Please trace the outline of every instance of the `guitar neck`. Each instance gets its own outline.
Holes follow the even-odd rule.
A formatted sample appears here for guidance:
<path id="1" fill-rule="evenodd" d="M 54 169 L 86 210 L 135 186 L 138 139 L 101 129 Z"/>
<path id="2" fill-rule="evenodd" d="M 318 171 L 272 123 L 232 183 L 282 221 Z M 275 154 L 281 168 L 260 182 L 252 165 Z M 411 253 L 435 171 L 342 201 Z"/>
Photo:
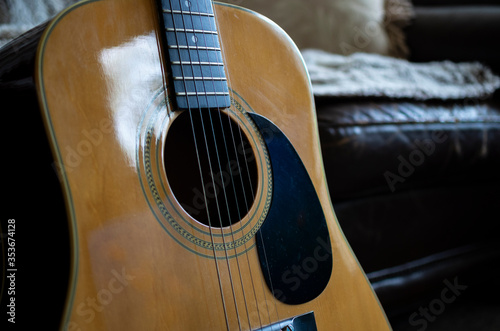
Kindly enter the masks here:
<path id="1" fill-rule="evenodd" d="M 226 108 L 230 106 L 228 87 L 215 17 L 211 1 L 207 0 L 194 0 L 190 1 L 178 0 L 162 0 L 158 2 L 161 7 L 165 36 L 165 54 L 169 72 L 172 78 L 176 102 L 179 109 L 189 109 L 210 108 L 215 109 Z"/>

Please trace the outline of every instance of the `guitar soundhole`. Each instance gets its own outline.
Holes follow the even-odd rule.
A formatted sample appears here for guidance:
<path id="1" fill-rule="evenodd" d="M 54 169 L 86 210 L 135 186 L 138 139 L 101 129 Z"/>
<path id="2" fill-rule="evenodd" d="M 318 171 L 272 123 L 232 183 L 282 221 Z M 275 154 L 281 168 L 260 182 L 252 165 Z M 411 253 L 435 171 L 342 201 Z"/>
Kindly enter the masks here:
<path id="1" fill-rule="evenodd" d="M 215 227 L 227 227 L 240 221 L 248 212 L 253 203 L 257 185 L 257 168 L 255 160 L 255 155 L 247 138 L 237 123 L 224 113 L 217 110 L 203 110 L 185 111 L 178 116 L 172 124 L 167 134 L 164 152 L 164 159 L 165 169 L 170 187 L 177 200 L 185 211 L 196 220 L 208 226 Z"/>

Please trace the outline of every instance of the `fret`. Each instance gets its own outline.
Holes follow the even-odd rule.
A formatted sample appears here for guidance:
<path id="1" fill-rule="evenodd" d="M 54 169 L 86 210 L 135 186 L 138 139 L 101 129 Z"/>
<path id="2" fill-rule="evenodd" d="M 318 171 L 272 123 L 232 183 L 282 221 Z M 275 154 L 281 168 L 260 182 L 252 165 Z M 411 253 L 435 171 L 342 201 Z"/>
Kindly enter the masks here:
<path id="1" fill-rule="evenodd" d="M 188 1 L 184 0 L 161 0 L 163 12 L 173 12 L 178 11 L 185 12 L 189 12 L 208 13 L 213 14 L 212 4 L 210 0 L 190 0 Z"/>
<path id="2" fill-rule="evenodd" d="M 171 72 L 173 77 L 191 77 L 220 78 L 225 77 L 224 67 L 220 66 L 212 66 L 190 65 L 171 65 Z"/>
<path id="3" fill-rule="evenodd" d="M 181 14 L 172 15 L 164 14 L 165 28 L 176 28 L 195 29 L 216 31 L 217 29 L 214 17 L 202 16 L 194 17 L 188 14 L 179 15 Z"/>
<path id="4" fill-rule="evenodd" d="M 193 77 L 181 76 L 177 76 L 172 78 L 175 80 L 183 80 L 194 81 L 192 80 L 199 81 L 226 81 L 228 80 L 224 77 Z"/>
<path id="5" fill-rule="evenodd" d="M 201 51 L 194 49 L 177 49 L 173 48 L 168 50 L 169 52 L 170 61 L 183 62 L 195 64 L 198 62 L 216 62 L 223 63 L 221 51 L 211 51 L 207 50 L 205 51 Z"/>
<path id="6" fill-rule="evenodd" d="M 201 16 L 214 17 L 214 14 L 212 13 L 196 12 L 192 11 L 176 10 L 163 9 L 163 13 L 170 14 L 176 14 L 183 15 L 181 14 L 196 16 Z"/>
<path id="7" fill-rule="evenodd" d="M 179 109 L 195 109 L 218 108 L 226 108 L 230 106 L 230 100 L 229 95 L 219 95 L 199 96 L 195 95 L 185 96 L 179 96 L 175 96 Z"/>
<path id="8" fill-rule="evenodd" d="M 225 80 L 209 80 L 205 79 L 203 80 L 174 80 L 174 85 L 176 93 L 181 92 L 221 92 L 226 93 L 228 92 L 227 83 Z"/>
<path id="9" fill-rule="evenodd" d="M 196 34 L 194 33 L 206 34 L 218 35 L 217 31 L 206 30 L 196 29 L 177 28 L 176 28 L 166 28 L 166 31 L 169 32 L 185 33 L 189 33 Z"/>
<path id="10" fill-rule="evenodd" d="M 175 94 L 179 96 L 227 96 L 230 94 L 227 92 L 176 92 Z"/>
<path id="11" fill-rule="evenodd" d="M 188 80 L 185 79 L 181 80 L 174 80 L 175 94 L 177 102 L 183 109 L 184 107 L 195 108 L 199 107 L 206 108 L 212 108 L 221 107 L 229 102 L 229 92 L 226 81 L 220 80 Z"/>
<path id="12" fill-rule="evenodd" d="M 177 48 L 192 49 L 207 50 L 220 51 L 220 46 L 216 35 L 203 35 L 191 34 L 168 32 L 167 35 L 167 43 L 170 49 Z"/>
<path id="13" fill-rule="evenodd" d="M 174 65 L 194 65 L 213 66 L 223 66 L 223 63 L 221 62 L 208 62 L 190 61 L 171 61 L 171 64 Z"/>
<path id="14" fill-rule="evenodd" d="M 200 50 L 207 50 L 216 51 L 220 51 L 222 50 L 218 47 L 197 46 L 189 45 L 168 45 L 168 48 L 173 49 L 181 49 Z"/>

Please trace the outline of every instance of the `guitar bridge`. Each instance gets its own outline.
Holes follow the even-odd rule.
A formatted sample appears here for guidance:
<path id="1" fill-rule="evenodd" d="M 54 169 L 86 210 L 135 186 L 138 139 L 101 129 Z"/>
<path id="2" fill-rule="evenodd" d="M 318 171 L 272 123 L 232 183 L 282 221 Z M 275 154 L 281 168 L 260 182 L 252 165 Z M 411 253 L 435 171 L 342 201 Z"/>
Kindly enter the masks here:
<path id="1" fill-rule="evenodd" d="M 317 331 L 317 327 L 315 321 L 314 315 L 313 311 L 308 313 L 291 318 L 281 321 L 265 327 L 258 330 L 267 331 Z"/>

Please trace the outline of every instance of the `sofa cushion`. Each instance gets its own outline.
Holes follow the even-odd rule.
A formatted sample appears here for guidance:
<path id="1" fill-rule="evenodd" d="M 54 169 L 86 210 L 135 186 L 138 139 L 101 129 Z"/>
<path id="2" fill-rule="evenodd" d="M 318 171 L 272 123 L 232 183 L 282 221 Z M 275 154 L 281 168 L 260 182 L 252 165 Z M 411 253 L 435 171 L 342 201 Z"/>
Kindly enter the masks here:
<path id="1" fill-rule="evenodd" d="M 406 49 L 403 34 L 399 32 L 401 26 L 405 25 L 410 16 L 411 3 L 407 0 L 317 0 L 313 1 L 293 0 L 277 0 L 273 1 L 261 0 L 223 0 L 226 2 L 239 5 L 258 12 L 274 21 L 287 32 L 300 49 L 307 48 L 314 48 L 345 55 L 360 51 L 395 56 L 405 56 Z"/>
<path id="2" fill-rule="evenodd" d="M 416 187 L 430 186 L 451 181 L 472 180 L 476 181 L 491 180 L 500 180 L 498 169 L 500 162 L 500 103 L 497 98 L 490 100 L 467 100 L 455 102 L 431 101 L 427 102 L 363 99 L 347 99 L 317 98 L 317 104 L 319 128 L 326 171 L 332 197 L 336 201 L 365 196 L 376 193 L 391 193 Z"/>

